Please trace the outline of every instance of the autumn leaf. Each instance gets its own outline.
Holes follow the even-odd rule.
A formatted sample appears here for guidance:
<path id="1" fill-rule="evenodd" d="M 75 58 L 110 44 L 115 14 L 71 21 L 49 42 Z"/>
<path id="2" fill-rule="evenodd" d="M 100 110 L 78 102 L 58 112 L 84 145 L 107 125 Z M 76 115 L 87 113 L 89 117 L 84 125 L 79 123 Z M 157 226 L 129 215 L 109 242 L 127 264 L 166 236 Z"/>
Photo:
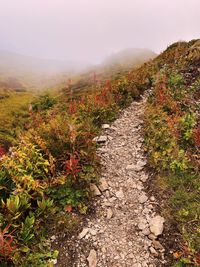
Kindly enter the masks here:
<path id="1" fill-rule="evenodd" d="M 182 256 L 182 253 L 177 251 L 178 252 L 174 252 L 173 254 L 174 258 L 178 259 L 179 258 Z"/>
<path id="2" fill-rule="evenodd" d="M 71 213 L 72 209 L 72 206 L 71 205 L 67 205 L 65 208 L 65 211 L 69 213 Z"/>

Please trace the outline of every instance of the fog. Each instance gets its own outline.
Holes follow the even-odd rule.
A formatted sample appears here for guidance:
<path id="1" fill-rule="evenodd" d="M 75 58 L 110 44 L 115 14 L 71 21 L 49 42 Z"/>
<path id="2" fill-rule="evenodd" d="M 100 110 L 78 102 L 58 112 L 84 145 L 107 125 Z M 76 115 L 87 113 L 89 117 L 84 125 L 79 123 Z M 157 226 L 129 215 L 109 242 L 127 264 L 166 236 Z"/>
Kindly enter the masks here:
<path id="1" fill-rule="evenodd" d="M 101 61 L 107 56 L 122 49 L 133 47 L 144 48 L 149 48 L 156 52 L 159 52 L 165 49 L 167 45 L 179 40 L 188 40 L 200 37 L 200 0 L 0 0 L 0 50 L 7 50 L 36 57 L 97 63 Z"/>

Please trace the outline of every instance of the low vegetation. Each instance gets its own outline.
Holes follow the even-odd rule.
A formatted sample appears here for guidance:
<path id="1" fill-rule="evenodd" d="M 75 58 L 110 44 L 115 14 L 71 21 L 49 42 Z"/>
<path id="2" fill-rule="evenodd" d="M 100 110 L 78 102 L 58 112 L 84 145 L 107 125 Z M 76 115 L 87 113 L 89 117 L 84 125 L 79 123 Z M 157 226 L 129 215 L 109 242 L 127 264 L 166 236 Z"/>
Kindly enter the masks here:
<path id="1" fill-rule="evenodd" d="M 200 266 L 200 225 L 200 174 L 199 170 L 200 166 L 200 129 L 199 104 L 200 76 L 199 68 L 200 64 L 200 53 L 195 53 L 196 49 L 192 50 L 197 42 L 190 43 L 183 43 L 174 45 L 167 50 L 163 55 L 168 55 L 167 60 L 170 64 L 165 64 L 154 76 L 153 89 L 146 111 L 146 143 L 151 164 L 157 171 L 157 182 L 162 191 L 169 196 L 169 200 L 170 214 L 168 219 L 176 221 L 180 233 L 182 237 L 181 241 L 181 245 L 173 255 L 179 261 L 175 266 Z M 157 60 L 161 60 L 161 55 Z"/>
<path id="2" fill-rule="evenodd" d="M 107 81 L 100 86 L 94 82 L 87 94 L 69 96 L 63 91 L 55 97 L 45 95 L 38 98 L 31 105 L 32 109 L 29 114 L 29 124 L 26 132 L 20 136 L 16 145 L 11 148 L 9 153 L 5 154 L 5 148 L 1 147 L 0 176 L 1 203 L 0 210 L 0 221 L 3 241 L 0 260 L 9 266 L 52 266 L 54 259 L 58 256 L 58 252 L 51 250 L 46 229 L 58 227 L 62 229 L 70 228 L 77 223 L 76 214 L 86 214 L 91 196 L 89 189 L 90 182 L 98 183 L 99 162 L 96 153 L 96 143 L 92 140 L 98 133 L 102 123 L 114 121 L 120 109 L 128 105 L 133 99 L 138 97 L 142 90 L 134 83 L 130 77 L 124 77 L 114 82 Z"/>

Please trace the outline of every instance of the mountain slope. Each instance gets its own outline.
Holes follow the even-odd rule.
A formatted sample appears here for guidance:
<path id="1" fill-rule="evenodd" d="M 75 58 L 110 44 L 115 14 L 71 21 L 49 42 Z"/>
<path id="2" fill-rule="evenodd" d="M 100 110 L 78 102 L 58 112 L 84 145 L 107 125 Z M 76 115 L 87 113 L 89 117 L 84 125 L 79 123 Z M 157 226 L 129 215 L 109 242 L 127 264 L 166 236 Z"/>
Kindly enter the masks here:
<path id="1" fill-rule="evenodd" d="M 147 49 L 132 48 L 126 49 L 112 55 L 107 58 L 100 64 L 92 67 L 86 72 L 84 72 L 79 75 L 72 76 L 72 84 L 71 88 L 74 94 L 78 94 L 81 95 L 90 91 L 94 89 L 94 85 L 98 84 L 102 84 L 110 80 L 114 79 L 118 79 L 122 77 L 131 71 L 137 68 L 146 62 L 154 58 L 155 58 L 156 54 L 152 51 Z M 63 89 L 66 93 L 66 82 L 57 86 Z M 69 94 L 69 89 L 68 92 Z"/>

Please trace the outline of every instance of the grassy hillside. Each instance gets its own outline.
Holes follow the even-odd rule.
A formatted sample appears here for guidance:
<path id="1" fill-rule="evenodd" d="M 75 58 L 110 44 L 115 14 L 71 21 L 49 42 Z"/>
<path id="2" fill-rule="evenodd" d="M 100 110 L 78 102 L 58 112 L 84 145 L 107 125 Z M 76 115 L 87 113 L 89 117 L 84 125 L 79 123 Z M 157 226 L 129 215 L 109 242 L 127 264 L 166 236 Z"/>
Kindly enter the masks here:
<path id="1" fill-rule="evenodd" d="M 67 63 L 50 60 L 43 60 L 31 57 L 24 56 L 13 53 L 2 51 L 0 53 L 0 112 L 0 144 L 4 144 L 7 147 L 14 142 L 19 133 L 27 127 L 30 115 L 28 109 L 30 104 L 34 99 L 34 95 L 42 95 L 46 93 L 53 95 L 57 98 L 63 99 L 63 95 L 66 102 L 71 93 L 73 94 L 73 98 L 89 94 L 91 92 L 100 90 L 102 84 L 108 80 L 113 78 L 118 79 L 126 74 L 131 68 L 136 67 L 148 59 L 154 56 L 154 53 L 146 49 L 134 49 L 126 51 L 125 55 L 129 56 L 129 61 L 126 56 L 123 61 L 124 52 L 117 53 L 114 58 L 108 60 L 109 64 L 104 64 L 93 68 L 92 71 L 80 74 L 72 75 L 71 84 L 68 83 L 69 75 L 61 73 L 67 69 Z M 40 83 L 42 84 L 43 90 L 41 91 Z M 36 78 L 39 83 L 35 83 L 35 78 Z M 119 66 L 120 61 L 121 62 L 120 69 Z"/>
<path id="2" fill-rule="evenodd" d="M 28 122 L 29 113 L 28 109 L 31 102 L 33 98 L 33 94 L 29 92 L 18 93 L 14 92 L 13 93 L 9 93 L 9 94 L 0 99 L 0 144 L 5 146 L 6 148 L 10 146 L 10 144 L 11 144 L 15 143 L 17 135 L 22 131 L 23 131 L 25 127 Z"/>
<path id="3" fill-rule="evenodd" d="M 0 205 L 0 217 L 2 246 L 0 250 L 0 260 L 4 266 L 53 266 L 53 260 L 58 257 L 58 252 L 52 250 L 48 237 L 48 232 L 61 231 L 68 233 L 77 226 L 80 219 L 90 207 L 91 195 L 89 188 L 90 183 L 98 183 L 99 162 L 96 152 L 96 144 L 93 140 L 94 136 L 101 130 L 101 124 L 113 121 L 118 115 L 121 109 L 126 107 L 148 89 L 152 89 L 145 115 L 145 135 L 147 151 L 150 163 L 157 174 L 153 182 L 157 191 L 165 198 L 165 204 L 161 202 L 163 211 L 167 220 L 175 222 L 180 244 L 173 252 L 173 260 L 176 266 L 199 266 L 199 215 L 199 187 L 200 183 L 199 172 L 199 110 L 200 48 L 198 39 L 188 43 L 182 42 L 174 44 L 156 58 L 150 61 L 139 68 L 116 76 L 109 80 L 103 78 L 100 84 L 94 75 L 92 82 L 88 82 L 86 87 L 79 82 L 80 91 L 76 91 L 72 84 L 58 92 L 57 97 L 43 96 L 34 101 L 31 116 L 31 120 L 26 131 L 11 152 L 6 155 L 4 150 L 0 149 L 0 193 L 2 201 Z M 171 249 L 166 245 L 166 253 L 168 257 Z"/>
<path id="4" fill-rule="evenodd" d="M 157 174 L 154 181 L 154 186 L 156 186 L 160 192 L 160 198 L 162 209 L 171 226 L 168 230 L 168 237 L 174 258 L 179 262 L 175 266 L 200 266 L 200 171 L 200 90 L 200 40 L 195 40 L 188 43 L 184 42 L 180 42 L 172 45 L 162 54 L 153 61 L 149 69 L 152 77 L 152 91 L 146 111 L 146 144 L 151 166 L 155 169 Z M 174 224 L 176 230 L 174 231 Z"/>

